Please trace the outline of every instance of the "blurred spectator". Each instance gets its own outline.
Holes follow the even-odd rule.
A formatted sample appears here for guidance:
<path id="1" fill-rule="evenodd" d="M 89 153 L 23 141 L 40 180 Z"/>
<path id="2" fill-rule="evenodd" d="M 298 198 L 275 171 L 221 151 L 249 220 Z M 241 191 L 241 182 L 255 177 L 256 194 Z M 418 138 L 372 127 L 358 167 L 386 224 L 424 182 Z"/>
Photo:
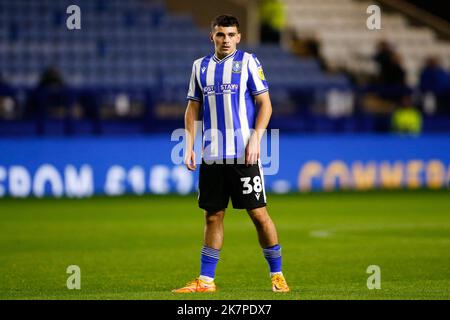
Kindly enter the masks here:
<path id="1" fill-rule="evenodd" d="M 25 114 L 26 118 L 34 119 L 36 122 L 36 133 L 40 135 L 45 133 L 45 124 L 48 117 L 52 116 L 60 119 L 64 119 L 64 130 L 66 134 L 72 133 L 72 118 L 73 94 L 67 87 L 63 78 L 59 70 L 53 67 L 45 69 L 42 74 L 37 87 L 30 92 L 26 105 Z"/>
<path id="2" fill-rule="evenodd" d="M 435 94 L 440 94 L 445 91 L 450 89 L 450 74 L 442 67 L 438 58 L 434 57 L 428 57 L 422 70 L 420 76 L 420 90 L 425 93 L 426 92 L 431 92 Z"/>
<path id="3" fill-rule="evenodd" d="M 391 119 L 391 128 L 393 132 L 405 134 L 420 134 L 422 130 L 422 114 L 413 106 L 411 96 L 404 96 L 402 100 L 401 104 L 393 113 Z"/>
<path id="4" fill-rule="evenodd" d="M 0 73 L 0 94 L 5 94 L 11 92 L 12 88 L 13 88 L 7 81 L 4 77 L 2 73 Z"/>
<path id="5" fill-rule="evenodd" d="M 317 60 L 320 66 L 323 71 L 330 71 L 325 60 L 321 54 L 320 49 L 321 45 L 320 41 L 316 38 L 312 37 L 303 38 L 299 38 L 297 34 L 291 34 L 291 39 L 290 48 L 293 53 L 303 58 L 313 58 Z"/>
<path id="6" fill-rule="evenodd" d="M 279 43 L 281 36 L 281 32 L 284 26 L 285 21 L 283 4 L 278 0 L 262 0 L 260 4 L 259 12 L 260 16 L 261 30 L 261 42 L 266 43 Z"/>
<path id="7" fill-rule="evenodd" d="M 0 72 L 0 118 L 10 119 L 14 117 L 15 109 L 17 104 L 15 99 L 16 95 L 14 88 L 9 84 L 6 81 Z"/>
<path id="8" fill-rule="evenodd" d="M 25 108 L 25 118 L 32 119 L 42 115 L 45 109 L 49 104 L 48 99 L 55 100 L 58 92 L 65 86 L 64 81 L 59 71 L 55 67 L 50 67 L 43 71 L 40 78 L 37 86 L 32 90 L 28 96 Z"/>
<path id="9" fill-rule="evenodd" d="M 321 41 L 316 38 L 308 38 L 306 42 L 307 49 L 310 56 L 311 57 L 315 58 L 318 62 L 322 70 L 326 72 L 331 72 L 334 71 L 330 69 L 327 63 L 325 58 L 322 56 L 321 51 Z M 341 72 L 341 71 L 345 74 L 346 70 L 336 70 L 337 72 Z"/>
<path id="10" fill-rule="evenodd" d="M 401 56 L 397 52 L 392 52 L 390 63 L 388 63 L 382 75 L 383 83 L 389 85 L 399 85 L 404 86 L 406 83 L 406 73 L 402 64 Z"/>
<path id="11" fill-rule="evenodd" d="M 374 57 L 374 59 L 380 68 L 381 71 L 385 65 L 386 66 L 389 62 L 393 51 L 389 43 L 383 40 L 381 40 L 377 45 L 376 53 Z"/>
<path id="12" fill-rule="evenodd" d="M 51 67 L 47 69 L 42 73 L 38 86 L 40 88 L 59 88 L 64 87 L 65 84 L 61 74 L 60 73 L 57 68 Z"/>
<path id="13" fill-rule="evenodd" d="M 442 67 L 438 58 L 431 56 L 427 58 L 424 66 L 421 71 L 420 76 L 420 89 L 423 94 L 423 106 L 425 112 L 433 114 L 435 113 L 442 114 L 450 114 L 450 73 Z"/>
<path id="14" fill-rule="evenodd" d="M 384 85 L 398 85 L 402 86 L 406 84 L 405 77 L 406 73 L 403 67 L 400 55 L 392 49 L 390 45 L 385 41 L 380 41 L 377 47 L 377 52 L 374 59 L 378 65 L 379 69 L 379 76 L 378 80 L 379 84 Z"/>

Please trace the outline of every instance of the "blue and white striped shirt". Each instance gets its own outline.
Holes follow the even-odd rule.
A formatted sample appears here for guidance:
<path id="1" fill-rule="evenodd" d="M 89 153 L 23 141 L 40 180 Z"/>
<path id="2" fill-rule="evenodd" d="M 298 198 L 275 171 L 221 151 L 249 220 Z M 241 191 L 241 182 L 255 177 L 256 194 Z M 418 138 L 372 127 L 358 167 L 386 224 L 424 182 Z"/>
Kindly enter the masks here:
<path id="1" fill-rule="evenodd" d="M 254 129 L 256 114 L 255 96 L 268 91 L 268 86 L 260 63 L 254 54 L 238 50 L 220 60 L 215 55 L 211 55 L 195 60 L 193 64 L 192 71 L 187 99 L 198 101 L 203 104 L 203 159 L 209 159 L 238 158 L 243 156 L 251 133 L 250 129 Z"/>

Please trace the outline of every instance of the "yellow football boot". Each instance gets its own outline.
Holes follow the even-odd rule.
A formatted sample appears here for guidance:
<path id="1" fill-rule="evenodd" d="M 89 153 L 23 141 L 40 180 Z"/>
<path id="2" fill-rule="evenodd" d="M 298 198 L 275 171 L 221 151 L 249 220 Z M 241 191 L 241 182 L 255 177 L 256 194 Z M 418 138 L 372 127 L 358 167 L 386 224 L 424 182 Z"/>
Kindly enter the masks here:
<path id="1" fill-rule="evenodd" d="M 284 277 L 282 274 L 274 274 L 271 278 L 272 284 L 272 288 L 273 292 L 289 292 L 290 290 Z"/>
<path id="2" fill-rule="evenodd" d="M 214 282 L 209 283 L 201 280 L 202 279 L 197 278 L 197 279 L 187 283 L 184 287 L 177 289 L 172 290 L 172 292 L 177 293 L 184 293 L 203 292 L 215 292 L 216 290 L 216 286 Z"/>

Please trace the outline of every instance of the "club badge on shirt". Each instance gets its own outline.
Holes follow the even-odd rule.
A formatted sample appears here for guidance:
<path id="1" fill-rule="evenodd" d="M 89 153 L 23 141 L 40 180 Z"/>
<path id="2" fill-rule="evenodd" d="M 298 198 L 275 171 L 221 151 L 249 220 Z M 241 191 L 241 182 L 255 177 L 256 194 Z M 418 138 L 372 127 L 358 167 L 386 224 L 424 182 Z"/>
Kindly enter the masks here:
<path id="1" fill-rule="evenodd" d="M 242 61 L 233 61 L 232 70 L 233 73 L 241 73 L 242 67 Z"/>

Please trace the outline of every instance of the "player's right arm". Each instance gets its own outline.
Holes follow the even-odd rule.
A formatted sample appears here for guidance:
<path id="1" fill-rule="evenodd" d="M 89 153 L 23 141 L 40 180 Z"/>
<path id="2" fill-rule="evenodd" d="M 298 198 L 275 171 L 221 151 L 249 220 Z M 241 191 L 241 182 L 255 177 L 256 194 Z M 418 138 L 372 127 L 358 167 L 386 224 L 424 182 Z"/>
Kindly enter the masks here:
<path id="1" fill-rule="evenodd" d="M 185 148 L 186 152 L 184 161 L 187 169 L 192 171 L 196 170 L 196 165 L 194 147 L 194 143 L 196 134 L 196 130 L 195 121 L 198 120 L 201 103 L 195 100 L 188 100 L 188 102 L 185 114 L 185 123 L 186 143 Z"/>
<path id="2" fill-rule="evenodd" d="M 184 159 L 186 167 L 193 172 L 196 169 L 195 154 L 193 150 L 196 133 L 196 126 L 195 124 L 198 119 L 203 97 L 202 92 L 199 85 L 199 64 L 201 60 L 200 58 L 193 63 L 191 77 L 190 76 L 189 88 L 187 96 L 188 103 L 185 114 L 185 129 L 186 141 L 185 150 L 186 150 Z"/>

